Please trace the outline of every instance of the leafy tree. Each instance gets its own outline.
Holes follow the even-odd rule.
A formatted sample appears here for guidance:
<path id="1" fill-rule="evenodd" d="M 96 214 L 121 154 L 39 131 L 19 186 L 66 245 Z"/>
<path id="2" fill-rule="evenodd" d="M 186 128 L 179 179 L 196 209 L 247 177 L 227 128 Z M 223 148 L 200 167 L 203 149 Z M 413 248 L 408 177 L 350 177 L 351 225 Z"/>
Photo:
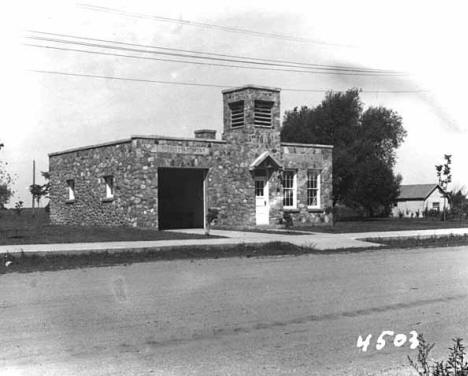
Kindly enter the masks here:
<path id="1" fill-rule="evenodd" d="M 13 179 L 7 171 L 6 169 L 7 163 L 0 160 L 0 208 L 2 208 L 8 203 L 14 192 L 11 188 L 11 184 L 13 183 Z M 0 143 L 0 151 L 4 147 L 4 143 Z"/>
<path id="2" fill-rule="evenodd" d="M 0 184 L 0 209 L 4 208 L 5 204 L 7 204 L 13 194 L 13 191 L 9 188 L 7 184 Z"/>
<path id="3" fill-rule="evenodd" d="M 49 172 L 45 171 L 46 172 L 41 172 L 41 174 L 47 181 L 46 183 L 42 185 L 36 184 L 31 184 L 29 188 L 34 200 L 36 201 L 38 206 L 39 206 L 40 201 L 43 197 L 47 198 L 49 193 L 50 187 L 50 181 L 49 183 L 50 176 Z"/>
<path id="4" fill-rule="evenodd" d="M 313 108 L 303 107 L 294 109 L 286 112 L 281 133 L 282 140 L 289 142 L 302 142 L 328 144 L 334 145 L 333 156 L 333 204 L 340 202 L 351 207 L 364 210 L 367 214 L 372 216 L 381 212 L 389 212 L 391 204 L 397 197 L 401 177 L 395 176 L 393 172 L 395 161 L 395 149 L 400 146 L 406 135 L 401 118 L 395 111 L 382 107 L 370 107 L 364 112 L 358 89 L 351 89 L 344 92 L 328 92 L 321 104 Z"/>
<path id="5" fill-rule="evenodd" d="M 462 189 L 454 190 L 448 193 L 448 200 L 450 204 L 450 211 L 453 216 L 461 219 L 468 215 L 468 200 L 467 196 Z"/>
<path id="6" fill-rule="evenodd" d="M 49 196 L 50 186 L 50 173 L 47 171 L 42 171 L 41 174 L 46 181 L 46 183 L 42 185 L 43 195 L 43 196 L 47 198 Z"/>
<path id="7" fill-rule="evenodd" d="M 36 201 L 38 206 L 39 206 L 41 198 L 46 195 L 46 192 L 44 191 L 44 187 L 43 185 L 35 184 L 31 184 L 29 188 L 34 200 Z"/>
<path id="8" fill-rule="evenodd" d="M 442 165 L 437 165 L 435 166 L 436 172 L 438 179 L 439 184 L 444 191 L 446 191 L 448 187 L 448 185 L 451 181 L 452 176 L 451 175 L 451 157 L 453 156 L 445 154 L 444 157 L 445 163 Z M 446 218 L 446 206 L 445 195 L 444 197 L 443 219 L 445 222 Z"/>

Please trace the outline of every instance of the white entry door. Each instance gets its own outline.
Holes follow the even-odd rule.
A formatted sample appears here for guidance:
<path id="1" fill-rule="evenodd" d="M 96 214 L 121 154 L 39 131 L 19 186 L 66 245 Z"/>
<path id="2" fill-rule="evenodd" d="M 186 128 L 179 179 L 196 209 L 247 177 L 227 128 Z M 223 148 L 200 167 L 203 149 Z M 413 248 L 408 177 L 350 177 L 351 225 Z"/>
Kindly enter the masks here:
<path id="1" fill-rule="evenodd" d="M 269 224 L 269 199 L 268 182 L 266 177 L 255 177 L 255 187 L 256 209 L 256 225 L 265 225 Z"/>

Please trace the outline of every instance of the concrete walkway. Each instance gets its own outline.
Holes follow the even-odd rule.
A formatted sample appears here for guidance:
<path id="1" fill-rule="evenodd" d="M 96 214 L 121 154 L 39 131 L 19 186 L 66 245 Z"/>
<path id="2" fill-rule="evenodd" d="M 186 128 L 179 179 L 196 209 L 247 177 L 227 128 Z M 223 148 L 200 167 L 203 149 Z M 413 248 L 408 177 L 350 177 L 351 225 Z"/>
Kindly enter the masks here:
<path id="1" fill-rule="evenodd" d="M 300 232 L 296 234 L 277 234 L 220 230 L 212 230 L 210 234 L 224 237 L 219 238 L 143 241 L 128 241 L 80 243 L 38 244 L 16 245 L 0 245 L 0 253 L 18 253 L 22 252 L 39 254 L 60 253 L 77 253 L 100 252 L 106 251 L 111 252 L 116 252 L 124 250 L 145 250 L 150 248 L 156 250 L 185 246 L 196 246 L 250 244 L 281 241 L 291 243 L 299 246 L 312 247 L 321 250 L 327 250 L 343 248 L 368 247 L 379 246 L 379 244 L 361 240 L 365 239 L 393 237 L 408 237 L 419 236 L 424 237 L 454 234 L 468 234 L 468 228 L 417 230 L 405 231 L 373 232 L 339 234 L 319 233 L 308 233 Z M 173 231 L 187 233 L 202 234 L 204 229 L 185 229 Z"/>

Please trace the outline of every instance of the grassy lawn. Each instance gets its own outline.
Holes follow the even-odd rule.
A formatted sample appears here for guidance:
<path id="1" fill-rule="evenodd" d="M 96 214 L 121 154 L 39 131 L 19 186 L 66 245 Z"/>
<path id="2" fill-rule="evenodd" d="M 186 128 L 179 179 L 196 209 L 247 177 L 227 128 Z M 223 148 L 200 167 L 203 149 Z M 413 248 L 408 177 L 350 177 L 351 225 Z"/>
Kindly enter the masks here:
<path id="1" fill-rule="evenodd" d="M 441 229 L 446 228 L 453 228 L 468 227 L 468 221 L 453 221 L 449 220 L 444 222 L 440 220 L 436 219 L 396 218 L 375 218 L 377 219 L 372 219 L 345 221 L 337 221 L 334 226 L 294 226 L 293 230 L 333 233 L 345 233 L 368 232 L 394 231 L 407 230 Z"/>
<path id="2" fill-rule="evenodd" d="M 246 244 L 199 246 L 180 246 L 157 250 L 149 248 L 137 251 L 133 250 L 121 250 L 113 252 L 93 252 L 74 254 L 43 254 L 39 255 L 34 253 L 0 254 L 0 274 L 18 272 L 51 271 L 57 270 L 132 264 L 133 263 L 168 260 L 229 258 L 236 257 L 251 257 L 307 254 L 317 252 L 312 248 L 299 247 L 286 242 L 270 242 L 263 244 Z M 12 263 L 7 266 L 8 261 Z"/>
<path id="3" fill-rule="evenodd" d="M 298 256 L 308 254 L 324 255 L 329 254 L 368 252 L 385 250 L 390 252 L 395 249 L 464 246 L 468 246 L 468 235 L 450 235 L 437 237 L 393 238 L 379 238 L 369 239 L 369 241 L 382 244 L 382 246 L 347 248 L 324 250 L 318 250 L 312 247 L 300 247 L 287 242 L 272 242 L 261 244 L 244 244 L 201 246 L 181 246 L 162 249 L 122 250 L 111 252 L 93 252 L 74 254 L 39 254 L 30 253 L 8 254 L 0 254 L 0 274 L 17 272 L 24 273 L 39 271 L 49 271 L 69 269 L 123 265 L 142 262 L 154 262 L 168 260 L 183 260 L 210 259 L 240 257 L 262 257 L 286 255 Z"/>
<path id="4" fill-rule="evenodd" d="M 197 235 L 153 230 L 139 229 L 128 227 L 67 226 L 50 224 L 48 214 L 43 210 L 38 210 L 33 218 L 31 211 L 25 210 L 21 215 L 17 215 L 14 211 L 0 211 L 0 245 L 29 244 L 65 243 L 82 242 L 126 241 L 162 240 L 181 239 L 195 239 L 206 238 L 206 235 Z"/>
<path id="5" fill-rule="evenodd" d="M 452 234 L 450 235 L 437 236 L 423 237 L 414 237 L 402 238 L 398 237 L 394 238 L 380 238 L 362 239 L 370 242 L 382 244 L 387 248 L 418 248 L 441 247 L 463 246 L 468 245 L 468 234 L 460 235 L 456 235 Z"/>

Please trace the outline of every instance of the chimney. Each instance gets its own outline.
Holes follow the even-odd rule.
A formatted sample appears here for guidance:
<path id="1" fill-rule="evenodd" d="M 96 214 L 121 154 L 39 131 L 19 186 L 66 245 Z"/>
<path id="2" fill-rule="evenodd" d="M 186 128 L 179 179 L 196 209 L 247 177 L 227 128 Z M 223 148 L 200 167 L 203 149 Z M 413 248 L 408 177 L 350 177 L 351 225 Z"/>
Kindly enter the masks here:
<path id="1" fill-rule="evenodd" d="M 206 129 L 202 129 L 198 130 L 194 130 L 195 138 L 204 139 L 216 139 L 216 130 Z"/>

